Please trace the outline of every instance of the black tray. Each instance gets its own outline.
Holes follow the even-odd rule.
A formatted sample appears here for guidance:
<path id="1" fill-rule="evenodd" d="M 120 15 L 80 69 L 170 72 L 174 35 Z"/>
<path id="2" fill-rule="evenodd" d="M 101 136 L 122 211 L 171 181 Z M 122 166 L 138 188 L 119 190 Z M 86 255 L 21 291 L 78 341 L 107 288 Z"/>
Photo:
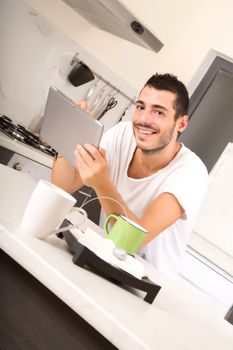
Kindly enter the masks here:
<path id="1" fill-rule="evenodd" d="M 59 235 L 59 238 L 64 238 L 69 248 L 73 255 L 72 262 L 80 267 L 85 267 L 85 265 L 97 271 L 101 275 L 119 284 L 123 284 L 143 291 L 147 293 L 143 300 L 151 304 L 162 287 L 158 285 L 146 278 L 139 279 L 128 273 L 122 270 L 116 268 L 99 257 L 93 252 L 86 247 L 81 244 L 70 231 L 66 231 Z"/>

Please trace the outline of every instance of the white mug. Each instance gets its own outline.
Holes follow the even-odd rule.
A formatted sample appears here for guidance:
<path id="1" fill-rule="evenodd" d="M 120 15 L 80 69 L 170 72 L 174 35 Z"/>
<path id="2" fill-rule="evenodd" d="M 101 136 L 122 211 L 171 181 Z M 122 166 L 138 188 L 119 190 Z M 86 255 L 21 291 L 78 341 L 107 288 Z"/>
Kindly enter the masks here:
<path id="1" fill-rule="evenodd" d="M 68 193 L 46 180 L 39 180 L 33 192 L 25 209 L 20 226 L 20 232 L 29 234 L 39 238 L 44 238 L 50 234 L 64 231 L 71 228 L 70 226 L 66 228 L 58 229 L 68 214 L 73 211 L 77 211 L 84 215 L 80 215 L 82 218 L 81 222 L 71 227 L 80 227 L 87 218 L 86 212 L 80 208 L 73 208 L 76 202 L 76 199 Z"/>

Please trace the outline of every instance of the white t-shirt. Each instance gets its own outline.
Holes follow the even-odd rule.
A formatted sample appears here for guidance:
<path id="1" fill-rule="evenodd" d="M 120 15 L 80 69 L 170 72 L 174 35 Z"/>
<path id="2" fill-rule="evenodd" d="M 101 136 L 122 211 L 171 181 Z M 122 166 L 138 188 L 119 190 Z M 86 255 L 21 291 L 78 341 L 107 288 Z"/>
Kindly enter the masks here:
<path id="1" fill-rule="evenodd" d="M 197 155 L 183 145 L 174 159 L 165 167 L 154 174 L 144 178 L 138 179 L 130 178 L 127 174 L 129 165 L 135 150 L 136 145 L 133 133 L 132 122 L 122 122 L 116 125 L 104 134 L 100 146 L 106 150 L 109 163 L 109 169 L 111 178 L 118 191 L 132 212 L 140 218 L 143 214 L 149 204 L 162 193 L 167 192 L 172 193 L 176 198 L 184 210 L 183 216 L 167 229 L 162 232 L 138 252 L 143 257 L 152 264 L 159 270 L 167 274 L 174 276 L 174 272 L 178 271 L 181 263 L 188 237 L 192 229 L 203 199 L 207 189 L 208 179 L 208 175 L 206 167 Z M 101 215 L 100 224 L 102 225 L 105 218 L 102 212 Z M 154 220 L 160 220 L 155 217 Z"/>

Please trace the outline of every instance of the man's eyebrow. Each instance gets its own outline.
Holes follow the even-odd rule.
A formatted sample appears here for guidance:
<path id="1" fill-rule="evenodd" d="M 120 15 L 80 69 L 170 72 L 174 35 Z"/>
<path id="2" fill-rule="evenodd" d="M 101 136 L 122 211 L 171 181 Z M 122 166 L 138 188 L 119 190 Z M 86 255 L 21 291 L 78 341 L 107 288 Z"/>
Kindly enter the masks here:
<path id="1" fill-rule="evenodd" d="M 161 105 L 155 104 L 151 106 L 153 107 L 151 108 L 157 108 L 167 111 L 169 110 L 165 107 Z"/>
<path id="2" fill-rule="evenodd" d="M 161 105 L 157 104 L 153 104 L 152 107 L 153 108 L 157 108 L 167 111 L 169 110 L 165 107 Z M 144 107 L 145 103 L 141 100 L 137 100 L 136 103 L 137 104 L 143 105 Z"/>
<path id="3" fill-rule="evenodd" d="M 145 104 L 142 100 L 138 100 L 137 99 L 136 104 L 139 104 L 144 105 Z"/>

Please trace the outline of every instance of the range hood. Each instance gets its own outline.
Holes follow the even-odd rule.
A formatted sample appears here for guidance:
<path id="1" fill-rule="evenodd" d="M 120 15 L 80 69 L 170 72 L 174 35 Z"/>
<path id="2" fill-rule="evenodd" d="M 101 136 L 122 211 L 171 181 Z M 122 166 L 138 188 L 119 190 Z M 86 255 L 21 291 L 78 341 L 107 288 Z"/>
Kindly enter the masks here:
<path id="1" fill-rule="evenodd" d="M 97 27 L 124 39 L 148 49 L 158 52 L 163 47 L 163 43 L 156 37 L 132 14 L 130 12 L 119 0 L 64 0 L 64 2 L 68 4 L 80 15 L 85 18 L 88 22 Z"/>

